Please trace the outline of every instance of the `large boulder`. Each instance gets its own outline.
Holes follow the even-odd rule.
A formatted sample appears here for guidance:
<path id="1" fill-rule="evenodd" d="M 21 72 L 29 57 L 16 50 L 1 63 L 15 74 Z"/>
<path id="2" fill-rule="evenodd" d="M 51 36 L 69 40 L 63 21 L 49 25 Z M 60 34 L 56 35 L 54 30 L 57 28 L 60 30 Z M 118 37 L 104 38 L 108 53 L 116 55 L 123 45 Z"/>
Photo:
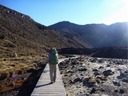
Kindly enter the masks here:
<path id="1" fill-rule="evenodd" d="M 78 71 L 86 71 L 88 70 L 84 67 L 79 67 Z"/>
<path id="2" fill-rule="evenodd" d="M 83 85 L 88 87 L 92 87 L 96 84 L 97 80 L 97 78 L 95 77 L 88 77 L 90 78 L 85 78 L 83 82 Z"/>
<path id="3" fill-rule="evenodd" d="M 103 72 L 104 76 L 114 75 L 113 74 L 115 73 L 110 70 L 107 70 Z"/>

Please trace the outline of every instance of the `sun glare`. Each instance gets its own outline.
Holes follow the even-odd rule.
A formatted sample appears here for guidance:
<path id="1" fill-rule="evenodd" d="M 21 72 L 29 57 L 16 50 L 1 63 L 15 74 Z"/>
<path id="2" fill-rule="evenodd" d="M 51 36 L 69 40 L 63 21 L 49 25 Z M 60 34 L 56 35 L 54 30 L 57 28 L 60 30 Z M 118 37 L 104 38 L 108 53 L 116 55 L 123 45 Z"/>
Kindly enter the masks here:
<path id="1" fill-rule="evenodd" d="M 128 22 L 128 0 L 119 0 L 117 3 L 116 1 L 118 0 L 114 1 L 116 2 L 116 4 L 112 4 L 115 2 L 108 3 L 110 4 L 106 6 L 110 7 L 108 6 L 110 5 L 111 6 L 111 10 L 114 10 L 112 13 L 107 16 L 104 20 L 105 23 L 109 25 L 110 24 L 117 22 Z"/>
<path id="2" fill-rule="evenodd" d="M 123 3 L 127 4 L 128 2 L 128 0 L 122 0 Z"/>

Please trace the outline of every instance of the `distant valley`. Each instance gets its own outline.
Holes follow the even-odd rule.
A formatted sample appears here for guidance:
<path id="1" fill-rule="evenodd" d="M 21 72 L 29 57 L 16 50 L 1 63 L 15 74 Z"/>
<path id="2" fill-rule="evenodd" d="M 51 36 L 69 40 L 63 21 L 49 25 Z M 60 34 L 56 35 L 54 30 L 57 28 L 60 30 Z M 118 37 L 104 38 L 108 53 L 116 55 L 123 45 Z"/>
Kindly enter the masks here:
<path id="1" fill-rule="evenodd" d="M 100 56 L 99 54 L 104 54 L 108 53 L 113 54 L 115 55 L 109 57 L 116 57 L 121 58 L 122 58 L 122 56 L 126 58 L 128 57 L 127 55 L 128 49 L 128 22 L 117 23 L 109 25 L 101 24 L 92 24 L 80 25 L 76 24 L 66 21 L 60 22 L 47 27 L 47 26 L 39 24 L 33 20 L 28 16 L 10 9 L 0 5 L 0 53 L 1 51 L 0 57 L 14 57 L 15 53 L 19 56 L 43 55 L 42 54 L 46 56 L 48 48 L 55 47 L 58 49 L 65 48 L 89 48 L 90 51 L 93 48 L 94 51 L 96 52 L 92 51 L 91 52 L 97 53 L 99 55 L 95 55 L 102 57 L 103 55 Z M 112 47 L 114 51 L 109 51 Z M 94 48 L 98 48 L 96 51 Z M 106 51 L 101 51 L 101 50 L 105 50 Z M 108 57 L 110 56 L 108 54 L 107 57 Z M 87 51 L 89 51 L 88 50 L 84 49 Z"/>

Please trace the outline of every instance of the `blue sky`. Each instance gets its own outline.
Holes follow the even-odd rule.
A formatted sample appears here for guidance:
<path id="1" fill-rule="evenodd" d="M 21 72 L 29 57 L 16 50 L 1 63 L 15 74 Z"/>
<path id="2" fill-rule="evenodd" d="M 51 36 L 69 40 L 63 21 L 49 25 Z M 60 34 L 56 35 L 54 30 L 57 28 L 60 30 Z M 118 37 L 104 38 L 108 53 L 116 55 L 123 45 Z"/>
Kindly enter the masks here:
<path id="1" fill-rule="evenodd" d="M 69 21 L 74 23 L 83 25 L 84 24 L 98 23 L 102 23 L 109 24 L 117 22 L 128 22 L 128 0 L 0 0 L 0 4 L 15 10 L 22 13 L 30 16 L 31 18 L 40 23 L 47 26 L 61 21 Z"/>

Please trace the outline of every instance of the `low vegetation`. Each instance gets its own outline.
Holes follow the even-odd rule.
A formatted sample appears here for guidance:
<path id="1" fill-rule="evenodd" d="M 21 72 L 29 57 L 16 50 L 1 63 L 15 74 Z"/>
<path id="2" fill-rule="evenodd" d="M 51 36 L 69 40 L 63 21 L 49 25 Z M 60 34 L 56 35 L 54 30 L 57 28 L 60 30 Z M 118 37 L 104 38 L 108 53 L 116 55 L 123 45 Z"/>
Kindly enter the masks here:
<path id="1" fill-rule="evenodd" d="M 8 91 L 15 88 L 19 88 L 24 82 L 33 71 L 38 69 L 39 65 L 40 67 L 39 62 L 47 61 L 46 60 L 46 55 L 45 57 L 35 56 L 21 56 L 23 57 L 7 58 L 0 58 L 0 93 L 3 92 Z"/>

